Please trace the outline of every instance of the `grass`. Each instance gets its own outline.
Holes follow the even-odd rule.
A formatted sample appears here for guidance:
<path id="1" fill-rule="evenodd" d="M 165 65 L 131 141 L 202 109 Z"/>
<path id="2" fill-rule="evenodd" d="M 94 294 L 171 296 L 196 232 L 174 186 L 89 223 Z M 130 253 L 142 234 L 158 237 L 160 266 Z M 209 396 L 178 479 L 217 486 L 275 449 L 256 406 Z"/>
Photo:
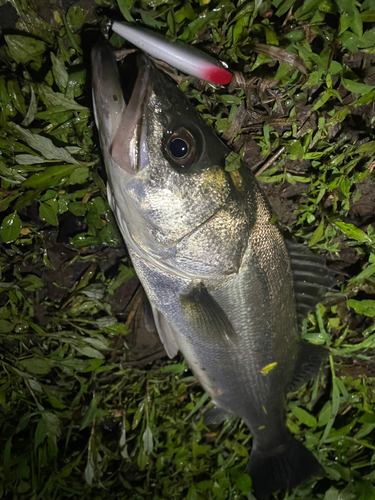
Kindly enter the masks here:
<path id="1" fill-rule="evenodd" d="M 292 0 L 221 2 L 202 0 L 195 2 L 98 2 L 95 9 L 72 5 L 66 13 L 32 10 L 24 0 L 13 0 L 0 6 L 2 33 L 0 52 L 0 209 L 1 213 L 0 354 L 0 498 L 37 499 L 93 498 L 98 499 L 238 499 L 250 494 L 251 482 L 245 472 L 251 446 L 251 435 L 239 419 L 208 430 L 200 418 L 209 401 L 181 357 L 173 363 L 153 354 L 161 348 L 155 339 L 143 345 L 144 325 L 138 284 L 106 200 L 102 164 L 91 112 L 89 52 L 105 15 L 139 22 L 214 53 L 236 71 L 236 83 L 225 89 L 190 79 L 179 83 L 205 118 L 232 147 L 234 154 L 228 160 L 227 169 L 237 169 L 240 156 L 258 171 L 268 161 L 259 178 L 275 210 L 284 233 L 325 256 L 340 276 L 340 286 L 303 322 L 302 337 L 331 348 L 330 362 L 318 379 L 290 395 L 287 421 L 289 429 L 316 454 L 328 474 L 277 499 L 364 500 L 375 498 L 375 392 L 373 352 L 375 345 L 375 291 L 374 110 L 375 1 Z M 110 41 L 119 48 L 123 41 L 115 34 Z"/>

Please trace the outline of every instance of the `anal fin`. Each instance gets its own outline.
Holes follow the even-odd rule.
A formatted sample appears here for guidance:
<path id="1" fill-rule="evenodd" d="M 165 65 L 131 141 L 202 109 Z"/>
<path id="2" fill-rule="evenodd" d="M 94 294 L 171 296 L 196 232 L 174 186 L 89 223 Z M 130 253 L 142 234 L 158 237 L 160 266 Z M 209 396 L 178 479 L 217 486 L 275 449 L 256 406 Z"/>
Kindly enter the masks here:
<path id="1" fill-rule="evenodd" d="M 300 350 L 295 367 L 293 377 L 288 387 L 288 392 L 292 392 L 300 388 L 305 383 L 316 376 L 324 360 L 328 357 L 329 351 L 323 346 L 311 344 L 302 340 Z"/>

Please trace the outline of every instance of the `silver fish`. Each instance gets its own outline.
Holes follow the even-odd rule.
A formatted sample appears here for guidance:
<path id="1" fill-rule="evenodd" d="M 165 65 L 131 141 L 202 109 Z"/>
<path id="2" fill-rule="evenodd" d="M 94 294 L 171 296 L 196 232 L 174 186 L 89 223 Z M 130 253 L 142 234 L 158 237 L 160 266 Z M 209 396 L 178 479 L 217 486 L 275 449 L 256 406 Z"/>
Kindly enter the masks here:
<path id="1" fill-rule="evenodd" d="M 248 471 L 258 500 L 266 500 L 275 490 L 292 488 L 314 476 L 324 475 L 324 470 L 315 458 L 286 428 L 286 392 L 312 377 L 319 368 L 324 349 L 301 342 L 297 321 L 298 311 L 301 315 L 315 305 L 325 288 L 333 283 L 320 257 L 310 257 L 302 246 L 294 244 L 287 246 L 276 224 L 272 223 L 272 213 L 266 198 L 251 172 L 245 166 L 235 172 L 226 172 L 224 166 L 229 150 L 201 118 L 179 89 L 144 56 L 138 57 L 138 75 L 133 86 L 130 72 L 126 72 L 123 84 L 111 47 L 99 43 L 92 52 L 94 112 L 108 177 L 108 198 L 128 248 L 133 264 L 150 300 L 157 329 L 169 356 L 173 357 L 180 351 L 216 406 L 204 419 L 208 423 L 233 415 L 241 417 L 251 429 L 253 442 Z"/>

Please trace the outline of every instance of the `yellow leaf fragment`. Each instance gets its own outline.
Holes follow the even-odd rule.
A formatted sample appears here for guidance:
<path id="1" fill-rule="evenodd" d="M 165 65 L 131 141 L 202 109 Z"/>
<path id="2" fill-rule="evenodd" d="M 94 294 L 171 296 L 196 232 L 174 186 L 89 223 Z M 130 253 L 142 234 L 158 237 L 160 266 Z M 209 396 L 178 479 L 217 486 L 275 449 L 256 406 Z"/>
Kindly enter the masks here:
<path id="1" fill-rule="evenodd" d="M 260 372 L 262 374 L 266 374 L 270 372 L 272 370 L 277 366 L 277 362 L 272 362 L 274 363 L 271 363 L 262 368 Z"/>

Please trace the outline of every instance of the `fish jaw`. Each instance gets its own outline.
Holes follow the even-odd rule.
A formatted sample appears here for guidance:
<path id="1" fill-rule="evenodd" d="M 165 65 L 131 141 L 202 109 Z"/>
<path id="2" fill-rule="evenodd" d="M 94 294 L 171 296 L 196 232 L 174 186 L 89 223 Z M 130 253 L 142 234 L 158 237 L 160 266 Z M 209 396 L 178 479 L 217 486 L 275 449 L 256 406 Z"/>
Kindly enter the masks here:
<path id="1" fill-rule="evenodd" d="M 142 141 L 141 133 L 147 134 L 147 126 L 144 122 L 144 108 L 147 104 L 148 91 L 151 84 L 151 63 L 145 58 L 139 55 L 137 63 L 138 73 L 130 98 L 126 104 L 117 62 L 114 53 L 108 44 L 99 43 L 94 46 L 91 54 L 93 73 L 93 101 L 95 121 L 99 132 L 101 146 L 106 162 L 113 163 L 122 169 L 128 176 L 123 176 L 126 182 L 139 170 L 149 163 L 146 152 L 139 147 Z M 110 181 L 115 168 L 108 168 Z"/>
<path id="2" fill-rule="evenodd" d="M 122 82 L 115 55 L 111 47 L 105 43 L 98 43 L 93 47 L 91 57 L 92 64 L 94 117 L 99 133 L 100 144 L 105 164 L 108 179 L 107 186 L 108 201 L 115 215 L 123 236 L 128 246 L 143 254 L 139 249 L 139 241 L 135 241 L 134 234 L 138 232 L 138 240 L 146 237 L 147 230 L 145 222 L 132 205 L 131 200 L 127 194 L 129 184 L 149 163 L 147 148 L 145 147 L 147 131 L 146 117 L 144 111 L 147 107 L 149 90 L 152 85 L 151 70 L 151 63 L 144 57 L 138 56 L 138 74 L 130 97 L 126 103 L 124 95 L 123 84 L 128 82 Z"/>

